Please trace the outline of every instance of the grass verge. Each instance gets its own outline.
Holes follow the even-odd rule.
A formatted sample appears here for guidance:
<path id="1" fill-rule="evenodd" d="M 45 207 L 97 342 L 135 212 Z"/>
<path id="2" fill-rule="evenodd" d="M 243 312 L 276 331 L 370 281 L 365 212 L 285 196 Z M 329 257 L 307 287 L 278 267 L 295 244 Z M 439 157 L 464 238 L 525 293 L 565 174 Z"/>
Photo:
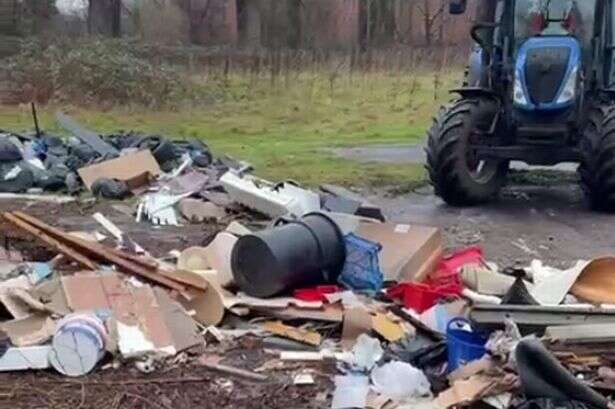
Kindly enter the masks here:
<path id="1" fill-rule="evenodd" d="M 212 101 L 202 106 L 186 106 L 174 111 L 157 111 L 131 107 L 117 107 L 105 111 L 66 106 L 39 107 L 42 127 L 49 133 L 61 133 L 54 120 L 54 112 L 59 109 L 67 111 L 86 126 L 101 133 L 108 133 L 120 130 L 132 130 L 178 138 L 197 137 L 208 142 L 216 154 L 227 154 L 252 163 L 260 176 L 276 180 L 294 180 L 311 185 L 333 183 L 349 186 L 392 186 L 422 183 L 424 176 L 422 166 L 363 163 L 338 158 L 327 150 L 334 147 L 348 147 L 372 144 L 384 145 L 417 143 L 422 140 L 433 115 L 442 103 L 451 99 L 447 89 L 455 85 L 460 76 L 458 71 L 442 73 L 358 73 L 336 78 L 317 72 L 300 72 L 273 84 L 269 79 L 232 74 L 222 79 L 204 76 L 196 78 L 197 92 L 210 97 L 202 99 Z M 0 107 L 0 123 L 2 128 L 17 131 L 32 130 L 32 122 L 28 107 Z"/>

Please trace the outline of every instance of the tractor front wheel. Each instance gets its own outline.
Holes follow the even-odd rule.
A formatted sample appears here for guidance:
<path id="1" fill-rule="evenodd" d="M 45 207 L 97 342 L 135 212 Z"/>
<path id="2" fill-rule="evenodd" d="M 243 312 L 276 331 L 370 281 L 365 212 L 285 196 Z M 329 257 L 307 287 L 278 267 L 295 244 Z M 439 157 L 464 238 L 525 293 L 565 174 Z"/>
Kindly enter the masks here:
<path id="1" fill-rule="evenodd" d="M 447 109 L 443 109 L 436 118 L 428 134 L 427 159 L 427 170 L 436 194 L 449 204 L 455 206 L 468 206 L 487 202 L 496 196 L 504 183 L 508 169 L 508 161 L 479 159 L 472 147 L 479 137 L 490 129 L 497 110 L 496 104 L 491 99 L 476 99 L 463 99 L 455 103 Z"/>
<path id="2" fill-rule="evenodd" d="M 581 185 L 592 208 L 600 211 L 615 212 L 615 106 L 610 105 L 595 107 L 590 114 L 580 142 L 580 149 L 582 157 L 578 172 L 580 177 Z"/>

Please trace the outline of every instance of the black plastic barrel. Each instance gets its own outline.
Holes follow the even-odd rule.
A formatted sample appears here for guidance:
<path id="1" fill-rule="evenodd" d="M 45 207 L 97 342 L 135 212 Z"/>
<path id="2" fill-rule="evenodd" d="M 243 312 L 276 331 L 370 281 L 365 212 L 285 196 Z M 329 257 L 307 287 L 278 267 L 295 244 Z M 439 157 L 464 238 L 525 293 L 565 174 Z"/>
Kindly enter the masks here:
<path id="1" fill-rule="evenodd" d="M 231 257 L 232 270 L 235 281 L 242 291 L 254 297 L 270 297 L 290 292 L 295 289 L 335 283 L 343 268 L 346 255 L 343 235 L 337 224 L 326 215 L 319 213 L 310 213 L 298 220 L 279 219 L 274 228 L 241 237 L 234 246 Z"/>

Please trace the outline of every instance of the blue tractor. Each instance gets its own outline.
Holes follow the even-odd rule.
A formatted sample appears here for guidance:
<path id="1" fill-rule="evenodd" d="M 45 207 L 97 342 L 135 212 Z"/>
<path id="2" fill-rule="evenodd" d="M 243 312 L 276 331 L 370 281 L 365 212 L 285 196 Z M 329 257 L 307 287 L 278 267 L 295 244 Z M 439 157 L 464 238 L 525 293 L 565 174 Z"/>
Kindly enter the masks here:
<path id="1" fill-rule="evenodd" d="M 441 109 L 428 133 L 427 169 L 436 193 L 450 205 L 465 206 L 484 203 L 497 196 L 506 179 L 510 161 L 522 161 L 532 165 L 550 166 L 563 162 L 577 162 L 581 185 L 592 208 L 615 212 L 615 0 L 477 0 L 477 21 L 470 32 L 477 45 L 471 56 L 463 87 L 453 90 L 460 96 L 451 106 Z M 466 13 L 467 0 L 448 0 L 451 14 Z"/>

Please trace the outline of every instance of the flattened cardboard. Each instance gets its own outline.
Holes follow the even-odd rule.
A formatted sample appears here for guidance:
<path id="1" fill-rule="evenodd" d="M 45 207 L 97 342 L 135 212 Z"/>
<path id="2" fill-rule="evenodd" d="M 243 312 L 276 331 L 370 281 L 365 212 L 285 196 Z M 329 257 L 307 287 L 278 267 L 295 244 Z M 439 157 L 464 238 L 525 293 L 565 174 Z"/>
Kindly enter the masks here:
<path id="1" fill-rule="evenodd" d="M 216 285 L 210 285 L 205 291 L 199 290 L 188 290 L 189 300 L 181 296 L 178 300 L 189 313 L 194 313 L 193 318 L 200 323 L 204 325 L 218 325 L 222 320 L 224 316 L 224 303 L 222 294 Z"/>
<path id="2" fill-rule="evenodd" d="M 371 332 L 373 325 L 373 317 L 365 308 L 358 307 L 344 310 L 344 317 L 341 344 L 346 349 L 351 349 L 354 345 L 358 337 L 362 334 L 368 334 Z"/>
<path id="3" fill-rule="evenodd" d="M 122 156 L 118 158 L 106 161 L 79 169 L 78 173 L 87 188 L 90 190 L 92 185 L 97 179 L 104 178 L 116 179 L 133 183 L 133 189 L 135 181 L 144 180 L 143 175 L 148 173 L 154 176 L 158 176 L 162 173 L 159 165 L 148 149 L 134 153 Z"/>
<path id="4" fill-rule="evenodd" d="M 42 314 L 36 314 L 22 319 L 7 321 L 0 325 L 0 330 L 4 331 L 9 337 L 14 346 L 21 347 L 40 345 L 48 341 L 54 335 L 56 324 L 48 315 Z"/>
<path id="5" fill-rule="evenodd" d="M 15 319 L 21 319 L 29 317 L 32 313 L 45 312 L 50 312 L 46 305 L 40 302 L 40 300 L 35 299 L 28 291 L 21 288 L 5 288 L 0 291 L 0 302 Z"/>
<path id="6" fill-rule="evenodd" d="M 256 298 L 239 293 L 235 296 L 224 297 L 225 307 L 229 309 L 237 306 L 241 306 L 253 308 L 259 308 L 284 309 L 290 306 L 302 309 L 313 309 L 317 310 L 323 308 L 323 302 L 319 301 L 304 301 L 290 297 L 285 297 L 266 299 Z"/>
<path id="7" fill-rule="evenodd" d="M 437 409 L 447 409 L 451 407 L 470 403 L 478 400 L 485 391 L 491 387 L 494 382 L 493 379 L 480 376 L 475 376 L 465 380 L 457 381 L 448 389 L 444 391 L 436 398 L 435 402 Z"/>
<path id="8" fill-rule="evenodd" d="M 132 287 L 122 280 L 117 273 L 94 273 L 80 274 L 61 278 L 68 305 L 74 311 L 89 311 L 101 309 L 110 309 L 119 328 L 128 329 L 124 331 L 118 331 L 119 335 L 133 337 L 129 340 L 119 339 L 120 346 L 133 339 L 135 334 L 143 336 L 142 345 L 151 345 L 154 351 L 159 351 L 173 354 L 198 344 L 202 341 L 198 334 L 196 324 L 177 302 L 173 301 L 164 290 L 146 285 L 139 287 Z"/>
<path id="9" fill-rule="evenodd" d="M 262 313 L 281 320 L 296 320 L 298 319 L 312 321 L 319 321 L 337 323 L 343 322 L 344 312 L 340 304 L 328 304 L 319 309 L 303 309 L 291 306 L 283 309 L 265 309 L 257 308 L 256 310 Z"/>
<path id="10" fill-rule="evenodd" d="M 361 223 L 357 230 L 357 234 L 364 238 L 381 244 L 383 248 L 379 255 L 380 264 L 386 280 L 411 281 L 420 281 L 426 277 L 428 273 L 432 271 L 441 256 L 443 247 L 443 240 L 441 232 L 438 228 L 416 225 L 385 223 Z"/>
<path id="11" fill-rule="evenodd" d="M 571 289 L 572 294 L 582 299 L 595 303 L 607 303 L 611 304 L 615 303 L 615 282 L 613 279 L 615 272 L 615 258 L 609 257 L 594 260 L 585 267 L 574 284 Z"/>
<path id="12" fill-rule="evenodd" d="M 389 342 L 396 342 L 404 338 L 406 335 L 404 328 L 399 322 L 395 322 L 387 316 L 383 314 L 377 313 L 372 319 L 372 326 L 373 330 Z"/>
<path id="13" fill-rule="evenodd" d="M 263 328 L 267 331 L 273 334 L 309 345 L 316 346 L 320 346 L 322 339 L 321 335 L 319 333 L 298 328 L 286 325 L 280 322 L 267 322 L 263 324 Z"/>
<path id="14" fill-rule="evenodd" d="M 203 343 L 202 337 L 200 337 L 198 329 L 193 319 L 189 317 L 179 304 L 172 300 L 167 292 L 159 288 L 155 288 L 154 293 L 158 303 L 162 317 L 166 325 L 171 337 L 174 346 L 177 351 L 182 351 L 197 345 Z"/>

